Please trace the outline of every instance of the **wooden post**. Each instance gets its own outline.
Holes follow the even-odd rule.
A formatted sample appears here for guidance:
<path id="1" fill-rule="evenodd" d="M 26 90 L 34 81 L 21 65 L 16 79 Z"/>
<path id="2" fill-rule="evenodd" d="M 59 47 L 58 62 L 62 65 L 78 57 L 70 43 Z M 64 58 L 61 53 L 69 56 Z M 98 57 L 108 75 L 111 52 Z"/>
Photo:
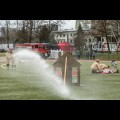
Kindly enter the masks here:
<path id="1" fill-rule="evenodd" d="M 64 85 L 65 87 L 66 80 L 66 76 L 67 64 L 67 56 L 65 60 L 65 64 L 64 75 Z"/>

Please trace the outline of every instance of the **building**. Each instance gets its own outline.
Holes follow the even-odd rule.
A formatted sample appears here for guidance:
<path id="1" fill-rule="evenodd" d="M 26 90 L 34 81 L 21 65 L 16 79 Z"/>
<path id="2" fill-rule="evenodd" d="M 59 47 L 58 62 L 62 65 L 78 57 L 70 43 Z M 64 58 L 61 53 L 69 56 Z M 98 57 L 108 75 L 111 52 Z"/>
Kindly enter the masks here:
<path id="1" fill-rule="evenodd" d="M 88 32 L 91 28 L 91 20 L 76 20 L 76 22 L 75 29 L 79 29 L 78 28 L 81 23 L 81 26 L 84 31 L 88 30 Z"/>
<path id="2" fill-rule="evenodd" d="M 66 30 L 61 30 L 53 31 L 54 35 L 54 39 L 58 42 L 56 43 L 64 42 L 68 42 L 72 44 L 74 44 L 74 39 L 76 36 L 76 31 L 78 30 L 74 29 L 64 29 Z"/>

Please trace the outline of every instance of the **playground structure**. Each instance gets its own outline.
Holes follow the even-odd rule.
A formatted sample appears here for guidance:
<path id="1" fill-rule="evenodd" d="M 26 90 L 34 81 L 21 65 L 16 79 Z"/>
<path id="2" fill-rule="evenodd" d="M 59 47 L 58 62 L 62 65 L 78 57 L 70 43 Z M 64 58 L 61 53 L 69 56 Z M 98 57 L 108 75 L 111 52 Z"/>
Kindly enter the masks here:
<path id="1" fill-rule="evenodd" d="M 53 65 L 57 75 L 63 79 L 64 81 L 64 85 L 75 85 L 80 86 L 80 63 L 72 56 L 68 53 L 67 52 L 63 54 Z"/>

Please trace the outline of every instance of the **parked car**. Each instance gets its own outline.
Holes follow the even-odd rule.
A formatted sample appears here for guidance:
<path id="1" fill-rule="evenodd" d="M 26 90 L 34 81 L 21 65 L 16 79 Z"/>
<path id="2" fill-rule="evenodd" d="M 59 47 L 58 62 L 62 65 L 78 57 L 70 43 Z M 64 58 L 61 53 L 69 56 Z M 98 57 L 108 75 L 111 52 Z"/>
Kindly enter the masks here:
<path id="1" fill-rule="evenodd" d="M 8 50 L 5 48 L 0 48 L 0 52 L 6 52 Z"/>

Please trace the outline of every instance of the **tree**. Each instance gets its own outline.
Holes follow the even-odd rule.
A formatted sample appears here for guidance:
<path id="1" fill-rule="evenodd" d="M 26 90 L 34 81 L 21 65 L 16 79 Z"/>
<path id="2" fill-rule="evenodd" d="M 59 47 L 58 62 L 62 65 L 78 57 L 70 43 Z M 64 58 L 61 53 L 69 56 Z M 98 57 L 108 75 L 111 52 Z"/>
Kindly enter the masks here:
<path id="1" fill-rule="evenodd" d="M 5 38 L 4 43 L 10 44 L 8 43 L 10 43 L 10 39 L 11 37 L 11 42 L 23 43 L 27 42 L 25 43 L 30 43 L 34 41 L 35 42 L 41 39 L 41 40 L 44 39 L 46 40 L 44 41 L 49 41 L 49 36 L 51 32 L 52 31 L 56 29 L 57 31 L 58 27 L 59 26 L 60 26 L 64 24 L 63 20 L 1 20 L 0 23 L 1 26 L 5 28 L 5 36 L 4 36 Z M 47 30 L 42 30 L 44 25 L 46 25 L 46 29 L 48 29 L 49 27 L 49 29 L 47 33 L 43 33 L 43 35 L 41 33 L 42 32 Z M 13 26 L 15 27 L 16 25 L 16 28 L 15 33 L 12 28 L 13 28 Z M 45 38 L 45 34 L 47 35 L 46 38 Z M 43 36 L 44 36 L 43 38 L 42 36 Z"/>
<path id="2" fill-rule="evenodd" d="M 54 37 L 54 33 L 52 31 L 49 36 L 50 43 L 53 44 L 57 44 L 57 42 Z"/>
<path id="3" fill-rule="evenodd" d="M 46 43 L 51 41 L 49 40 L 50 30 L 49 29 L 45 24 L 41 30 L 40 29 L 39 38 L 39 42 L 46 42 Z"/>
<path id="4" fill-rule="evenodd" d="M 80 24 L 77 31 L 75 41 L 75 47 L 77 50 L 77 55 L 83 54 L 81 55 L 83 55 L 85 43 L 84 38 L 84 33 L 82 29 L 81 24 Z"/>
<path id="5" fill-rule="evenodd" d="M 112 25 L 111 22 L 111 20 L 95 20 L 95 24 L 96 23 L 92 29 L 95 31 L 92 31 L 94 35 L 94 32 L 96 34 L 100 34 L 102 36 L 106 37 L 107 44 L 108 50 L 108 55 L 110 53 L 109 40 L 108 34 L 109 36 L 110 34 L 110 29 L 112 28 L 108 27 Z"/>
<path id="6" fill-rule="evenodd" d="M 1 36 L 2 40 L 1 43 L 5 43 L 5 28 L 3 26 L 1 29 Z"/>
<path id="7" fill-rule="evenodd" d="M 27 43 L 28 41 L 28 34 L 27 25 L 26 27 L 27 23 L 24 19 L 23 21 L 21 21 L 20 27 L 19 29 L 17 25 L 17 38 L 15 42 L 20 43 Z"/>
<path id="8" fill-rule="evenodd" d="M 64 23 L 64 20 L 49 20 L 45 22 L 49 23 L 48 24 L 49 29 L 50 31 L 54 31 L 54 28 L 56 24 L 56 30 L 59 28 L 57 26 L 61 27 Z M 53 28 L 53 26 L 54 26 L 54 27 Z"/>
<path id="9" fill-rule="evenodd" d="M 6 38 L 8 47 L 9 49 L 9 34 L 10 24 L 10 20 L 6 20 Z"/>
<path id="10" fill-rule="evenodd" d="M 28 23 L 29 21 L 29 36 L 28 43 L 31 43 L 32 42 L 32 38 L 33 30 L 32 32 L 33 28 L 33 20 L 29 20 Z"/>
<path id="11" fill-rule="evenodd" d="M 114 29 L 110 32 L 112 32 L 115 39 L 117 47 L 116 52 L 118 53 L 119 44 L 117 44 L 118 40 L 119 42 L 120 36 L 120 20 L 111 20 L 114 26 Z"/>
<path id="12" fill-rule="evenodd" d="M 84 37 L 84 33 L 82 29 L 81 24 L 80 24 L 77 31 L 75 41 L 75 48 L 80 51 L 82 52 L 85 44 Z"/>

